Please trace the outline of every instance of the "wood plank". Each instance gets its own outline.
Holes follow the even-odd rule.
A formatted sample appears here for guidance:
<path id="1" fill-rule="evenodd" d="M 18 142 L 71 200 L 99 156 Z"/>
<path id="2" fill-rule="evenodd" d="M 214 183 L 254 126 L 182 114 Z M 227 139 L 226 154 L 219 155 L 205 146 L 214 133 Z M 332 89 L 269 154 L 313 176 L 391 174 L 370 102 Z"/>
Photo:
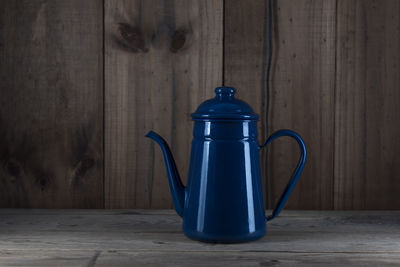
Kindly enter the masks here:
<path id="1" fill-rule="evenodd" d="M 0 264 L 3 266 L 117 266 L 206 266 L 298 266 L 342 266 L 346 265 L 357 266 L 392 266 L 400 264 L 400 255 L 392 253 L 382 253 L 378 254 L 370 253 L 366 254 L 360 253 L 336 253 L 332 254 L 326 253 L 290 253 L 284 252 L 280 253 L 274 252 L 215 252 L 211 251 L 206 253 L 202 252 L 184 252 L 180 251 L 170 252 L 150 251 L 146 252 L 142 251 L 121 251 L 117 250 L 93 251 L 79 250 L 67 251 L 63 250 L 37 251 L 19 251 L 8 250 L 4 251 L 0 251 Z"/>
<path id="2" fill-rule="evenodd" d="M 222 83 L 222 0 L 192 1 L 179 0 L 175 1 L 114 1 L 105 1 L 105 107 L 106 111 L 105 122 L 105 195 L 107 208 L 167 208 L 172 206 L 167 177 L 161 151 L 152 141 L 143 137 L 150 130 L 155 130 L 169 142 L 184 183 L 188 172 L 192 126 L 190 115 L 202 101 L 214 95 L 213 89 Z"/>
<path id="3" fill-rule="evenodd" d="M 96 266 L 96 262 L 98 258 L 99 252 L 95 251 L 86 251 L 78 250 L 74 251 L 58 250 L 39 250 L 26 252 L 22 251 L 14 250 L 0 250 L 0 266 L 36 266 L 40 267 L 47 266 L 67 267 L 76 266 L 85 266 L 89 267 Z"/>
<path id="4" fill-rule="evenodd" d="M 196 242 L 185 237 L 182 232 L 181 218 L 171 211 L 125 210 L 27 210 L 0 210 L 0 251 L 23 251 L 31 255 L 36 251 L 62 250 L 67 251 L 107 251 L 111 250 L 145 252 L 154 251 L 170 253 L 177 252 L 253 252 L 280 253 L 284 252 L 293 253 L 357 253 L 361 254 L 374 253 L 396 253 L 400 256 L 400 211 L 326 211 L 322 212 L 302 211 L 284 211 L 282 215 L 268 224 L 268 234 L 263 238 L 254 242 L 227 245 L 219 244 L 211 244 Z"/>
<path id="5" fill-rule="evenodd" d="M 0 207 L 85 208 L 103 208 L 103 144 L 102 44 L 102 4 L 99 0 L 82 1 L 78 0 L 68 1 L 0 1 L 0 181 Z"/>
<path id="6" fill-rule="evenodd" d="M 398 196 L 400 191 L 400 158 L 397 153 L 400 148 L 400 132 L 399 121 L 400 107 L 399 103 L 400 95 L 400 20 L 399 16 L 400 8 L 399 1 L 338 1 L 338 20 L 336 94 L 335 155 L 335 209 L 400 209 L 400 200 Z"/>
<path id="7" fill-rule="evenodd" d="M 287 206 L 296 209 L 333 209 L 333 139 L 335 44 L 335 0 L 321 1 L 296 1 L 296 6 L 290 1 L 284 1 L 274 3 L 274 56 L 272 70 L 272 87 L 270 103 L 270 132 L 283 128 L 293 129 L 304 137 L 309 151 L 308 161 L 304 173 Z M 265 1 L 251 0 L 253 1 L 226 1 L 225 13 L 225 84 L 234 86 L 240 89 L 240 96 L 254 107 L 256 111 L 262 115 L 260 126 L 260 140 L 264 140 L 265 116 L 265 86 L 267 51 L 267 20 L 267 9 Z M 299 154 L 297 146 L 292 141 L 280 140 L 271 145 L 269 155 L 269 181 L 271 206 L 277 202 L 298 160 Z"/>
<path id="8" fill-rule="evenodd" d="M 258 124 L 258 131 L 260 143 L 265 142 L 265 113 L 266 95 L 265 97 L 266 57 L 268 47 L 267 36 L 267 24 L 266 17 L 268 12 L 267 7 L 267 1 L 258 1 L 254 0 L 250 1 L 231 0 L 225 1 L 224 30 L 224 85 L 235 87 L 238 91 L 236 96 L 251 105 L 255 112 L 260 115 L 260 120 Z M 261 165 L 265 166 L 265 153 L 262 153 Z M 268 205 L 265 189 L 264 194 Z"/>
<path id="9" fill-rule="evenodd" d="M 302 177 L 288 203 L 288 208 L 299 209 L 333 209 L 333 157 L 334 97 L 335 45 L 335 24 L 336 12 L 335 1 L 331 0 L 321 1 L 305 1 L 298 1 L 295 6 L 291 1 L 277 1 L 276 12 L 277 16 L 276 29 L 276 53 L 275 70 L 272 80 L 271 105 L 271 126 L 272 131 L 284 128 L 293 129 L 303 136 L 307 146 L 308 152 L 307 164 Z M 271 145 L 271 152 L 270 156 L 272 197 L 273 202 L 276 202 L 287 183 L 287 180 L 298 161 L 299 151 L 294 141 L 287 141 L 281 140 Z"/>

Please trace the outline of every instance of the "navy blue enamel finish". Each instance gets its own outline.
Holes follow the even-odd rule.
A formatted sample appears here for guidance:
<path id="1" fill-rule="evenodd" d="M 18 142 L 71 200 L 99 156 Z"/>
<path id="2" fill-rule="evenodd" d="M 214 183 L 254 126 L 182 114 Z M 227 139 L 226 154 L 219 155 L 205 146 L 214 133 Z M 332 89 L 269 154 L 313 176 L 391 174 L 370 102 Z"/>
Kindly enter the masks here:
<path id="1" fill-rule="evenodd" d="M 234 96 L 236 89 L 229 87 L 218 87 L 215 89 L 216 97 L 214 98 L 203 102 L 192 115 L 193 120 L 198 120 L 211 119 L 215 120 L 220 119 L 226 120 L 227 119 L 250 119 L 257 120 L 259 116 L 256 114 L 254 112 L 250 105 L 243 101 L 236 99 Z"/>
<path id="2" fill-rule="evenodd" d="M 284 207 L 289 197 L 297 183 L 303 171 L 306 162 L 307 154 L 307 150 L 304 142 L 300 135 L 293 131 L 289 130 L 279 130 L 271 135 L 266 142 L 261 148 L 264 148 L 274 140 L 280 137 L 287 136 L 294 138 L 298 142 L 301 153 L 301 156 L 299 161 L 294 172 L 293 173 L 291 178 L 289 182 L 279 200 L 271 215 L 267 217 L 268 222 L 278 216 L 281 211 Z"/>
<path id="3" fill-rule="evenodd" d="M 185 188 L 183 185 L 177 169 L 176 165 L 169 147 L 166 141 L 160 136 L 151 130 L 146 136 L 152 139 L 157 142 L 160 146 L 162 150 L 164 157 L 166 167 L 172 196 L 175 209 L 178 215 L 182 217 L 184 209 L 185 192 Z"/>
<path id="4" fill-rule="evenodd" d="M 306 156 L 306 149 L 303 141 L 299 135 L 289 130 L 282 130 L 273 134 L 262 147 L 258 144 L 257 133 L 257 116 L 248 104 L 234 98 L 234 88 L 216 88 L 217 97 L 202 104 L 192 116 L 194 121 L 194 127 L 188 183 L 185 188 L 181 181 L 171 153 L 166 142 L 158 135 L 151 131 L 146 136 L 152 138 L 162 147 L 175 208 L 178 214 L 183 217 L 183 231 L 190 238 L 206 242 L 232 243 L 249 241 L 262 237 L 266 232 L 266 218 L 264 205 L 260 154 L 260 150 L 275 139 L 282 136 L 289 136 L 295 138 L 301 147 L 301 158 L 294 174 L 272 214 L 268 219 L 272 219 L 277 216 L 284 206 L 299 178 L 304 167 Z"/>

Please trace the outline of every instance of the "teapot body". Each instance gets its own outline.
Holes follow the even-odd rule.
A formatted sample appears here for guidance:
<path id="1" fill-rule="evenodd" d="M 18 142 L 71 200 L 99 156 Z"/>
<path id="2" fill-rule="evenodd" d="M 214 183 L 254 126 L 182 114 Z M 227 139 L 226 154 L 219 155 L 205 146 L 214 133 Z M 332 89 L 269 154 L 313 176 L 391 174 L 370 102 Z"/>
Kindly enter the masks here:
<path id="1" fill-rule="evenodd" d="M 215 98 L 204 101 L 191 116 L 194 122 L 194 128 L 188 182 L 187 187 L 183 185 L 170 149 L 166 141 L 159 135 L 151 130 L 146 136 L 158 143 L 163 153 L 175 210 L 179 216 L 183 217 L 183 231 L 189 237 L 200 241 L 218 243 L 230 243 L 250 241 L 262 237 L 266 232 L 266 222 L 275 218 L 284 207 L 304 168 L 307 152 L 303 139 L 295 132 L 288 130 L 280 130 L 273 133 L 261 147 L 258 143 L 257 134 L 257 124 L 259 117 L 247 103 L 234 97 L 236 90 L 230 87 L 217 87 L 215 91 Z M 271 215 L 265 216 L 261 168 L 260 155 L 260 150 L 276 139 L 283 136 L 287 136 L 295 139 L 299 145 L 301 153 L 299 162 Z"/>
<path id="2" fill-rule="evenodd" d="M 183 230 L 188 237 L 202 241 L 211 242 L 227 243 L 248 241 L 262 237 L 266 231 L 266 227 L 260 157 L 260 148 L 257 138 L 257 120 L 196 120 L 194 127 L 188 182 L 185 192 L 185 200 L 183 218 Z"/>

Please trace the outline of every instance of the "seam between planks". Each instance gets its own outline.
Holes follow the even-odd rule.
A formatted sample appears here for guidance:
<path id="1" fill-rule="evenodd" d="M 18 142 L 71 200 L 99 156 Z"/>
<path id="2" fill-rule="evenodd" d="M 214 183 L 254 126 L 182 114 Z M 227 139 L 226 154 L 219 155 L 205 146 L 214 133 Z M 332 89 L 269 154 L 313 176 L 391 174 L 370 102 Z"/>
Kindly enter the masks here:
<path id="1" fill-rule="evenodd" d="M 226 0 L 222 0 L 222 86 L 225 86 L 225 27 L 226 21 L 225 17 L 226 9 L 225 11 L 226 6 L 225 4 Z"/>
<path id="2" fill-rule="evenodd" d="M 105 128 L 106 130 L 106 109 L 105 100 L 106 102 L 105 95 L 106 94 L 105 87 L 105 0 L 101 0 L 102 8 L 102 68 L 103 98 L 103 130 L 103 134 L 102 139 L 103 145 L 102 149 L 103 155 L 103 173 L 102 177 L 103 181 L 103 209 L 107 208 L 106 207 L 106 189 L 105 191 L 106 185 L 105 186 L 106 181 L 105 177 L 106 175 L 106 158 L 105 143 L 106 133 Z"/>
<path id="3" fill-rule="evenodd" d="M 336 134 L 336 128 L 337 96 L 336 97 L 337 91 L 337 66 L 338 36 L 338 1 L 340 0 L 336 0 L 335 3 L 335 26 L 334 24 L 335 30 L 335 39 L 334 44 L 335 48 L 334 55 L 334 72 L 333 99 L 333 144 L 332 167 L 332 205 L 331 203 L 332 210 L 336 210 L 336 192 L 335 194 L 336 186 L 336 150 L 337 137 Z"/>

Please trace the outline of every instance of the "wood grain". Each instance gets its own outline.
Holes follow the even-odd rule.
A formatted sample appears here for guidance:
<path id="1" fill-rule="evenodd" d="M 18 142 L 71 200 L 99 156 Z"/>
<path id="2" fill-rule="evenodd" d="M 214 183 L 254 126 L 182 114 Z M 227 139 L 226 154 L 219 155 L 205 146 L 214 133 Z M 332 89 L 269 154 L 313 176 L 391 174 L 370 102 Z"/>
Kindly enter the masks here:
<path id="1" fill-rule="evenodd" d="M 258 130 L 260 143 L 264 143 L 266 139 L 265 132 L 265 111 L 266 97 L 265 93 L 266 61 L 266 55 L 268 47 L 267 43 L 267 32 L 268 24 L 266 18 L 268 12 L 267 5 L 267 1 L 249 1 L 232 0 L 225 1 L 224 40 L 224 85 L 235 87 L 238 91 L 236 95 L 239 99 L 246 101 L 260 116 L 260 120 L 258 124 Z M 265 155 L 263 151 L 262 156 L 262 165 L 265 166 Z M 264 190 L 265 199 L 267 199 L 266 190 Z"/>
<path id="2" fill-rule="evenodd" d="M 276 12 L 277 16 L 276 29 L 276 63 L 272 81 L 271 104 L 271 130 L 273 131 L 283 128 L 293 129 L 303 136 L 307 146 L 308 152 L 307 163 L 300 181 L 286 207 L 296 209 L 333 209 L 333 165 L 334 91 L 335 53 L 335 1 L 330 0 L 322 1 L 304 1 L 297 1 L 295 5 L 288 1 L 277 1 Z M 271 145 L 271 152 L 270 156 L 272 197 L 273 202 L 276 202 L 287 183 L 287 180 L 298 160 L 299 150 L 294 141 L 287 142 L 283 140 Z"/>
<path id="3" fill-rule="evenodd" d="M 0 207 L 85 208 L 103 208 L 103 155 L 102 60 L 102 8 L 101 1 L 94 0 L 84 1 L 32 1 L 0 1 L 0 8 L 0 180 Z"/>
<path id="4" fill-rule="evenodd" d="M 29 251 L 8 250 L 6 251 L 0 251 L 0 263 L 4 266 L 65 266 L 69 267 L 74 266 L 87 266 L 106 267 L 113 266 L 117 267 L 138 265 L 136 266 L 164 266 L 166 265 L 182 267 L 191 266 L 235 266 L 239 267 L 246 266 L 346 266 L 346 265 L 367 267 L 370 266 L 395 266 L 400 264 L 400 256 L 395 253 L 326 253 L 303 253 L 271 252 L 241 252 L 211 251 L 206 253 L 202 252 L 173 251 L 165 252 L 161 251 L 148 252 L 144 251 L 108 250 L 103 251 L 89 250 L 79 250 L 67 251 L 63 250 Z"/>
<path id="5" fill-rule="evenodd" d="M 253 242 L 227 245 L 196 242 L 185 237 L 182 231 L 182 219 L 171 210 L 0 210 L 0 250 L 49 250 L 53 249 L 62 250 L 91 250 L 102 251 L 106 250 L 161 251 L 169 252 L 178 251 L 228 251 L 239 252 L 248 251 L 304 253 L 310 252 L 317 253 L 400 253 L 400 211 L 285 211 L 276 219 L 268 223 L 268 234 L 260 240 Z"/>
<path id="6" fill-rule="evenodd" d="M 184 183 L 188 172 L 192 126 L 190 113 L 194 111 L 200 103 L 214 94 L 213 89 L 222 83 L 222 0 L 191 1 L 119 1 L 105 1 L 105 165 L 105 204 L 107 208 L 160 208 L 173 207 L 169 190 L 167 177 L 161 151 L 151 140 L 143 138 L 150 129 L 156 131 L 169 142 Z"/>
<path id="7" fill-rule="evenodd" d="M 400 209 L 400 200 L 399 196 L 400 188 L 400 158 L 398 154 L 400 147 L 400 129 L 399 125 L 400 104 L 400 66 L 400 1 L 338 1 L 338 17 L 336 95 L 335 156 L 335 209 Z"/>
<path id="8" fill-rule="evenodd" d="M 257 241 L 232 245 L 200 243 L 187 238 L 182 234 L 181 218 L 170 210 L 23 210 L 0 210 L 0 266 L 144 266 L 185 266 L 192 265 L 197 266 L 225 264 L 231 266 L 298 266 L 341 266 L 345 265 L 366 266 L 383 266 L 400 264 L 400 211 L 283 211 L 281 216 L 269 223 L 267 236 Z"/>
<path id="9" fill-rule="evenodd" d="M 274 1 L 274 55 L 272 69 L 272 88 L 270 98 L 269 132 L 284 128 L 292 129 L 300 133 L 305 139 L 309 152 L 308 161 L 302 177 L 286 207 L 297 209 L 329 209 L 333 207 L 333 135 L 335 51 L 335 1 L 305 1 L 296 1 L 295 5 L 290 1 Z M 264 1 L 255 0 L 251 1 L 227 1 L 225 9 L 225 83 L 239 88 L 240 96 L 254 107 L 256 111 L 262 115 L 260 123 L 260 140 L 265 140 L 265 86 L 268 43 L 268 11 Z M 271 144 L 269 158 L 269 172 L 270 202 L 274 205 L 280 196 L 298 160 L 299 150 L 293 141 L 281 140 Z"/>

